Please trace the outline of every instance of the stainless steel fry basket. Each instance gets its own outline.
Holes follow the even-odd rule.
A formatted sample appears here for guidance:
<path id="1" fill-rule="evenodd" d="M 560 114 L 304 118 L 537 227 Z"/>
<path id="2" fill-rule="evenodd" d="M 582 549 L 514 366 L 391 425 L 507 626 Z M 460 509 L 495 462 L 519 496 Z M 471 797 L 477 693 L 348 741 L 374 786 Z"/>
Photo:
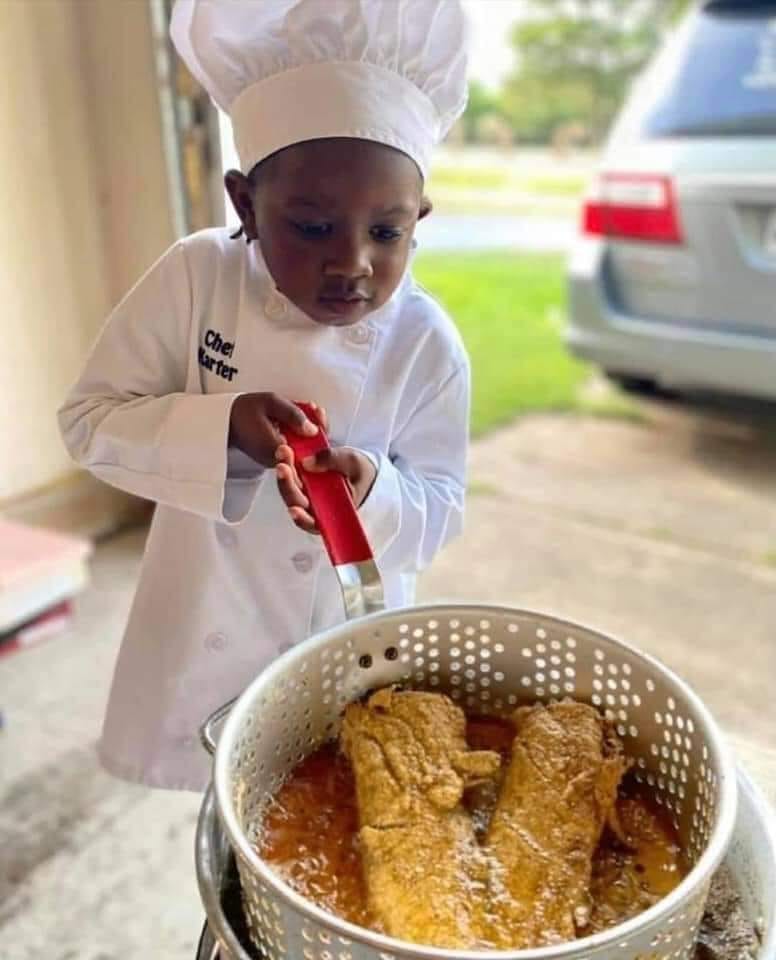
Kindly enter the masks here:
<path id="1" fill-rule="evenodd" d="M 711 878 L 727 850 L 736 816 L 736 771 L 716 726 L 696 694 L 661 664 L 620 642 L 582 626 L 532 612 L 481 606 L 427 606 L 374 615 L 350 622 L 290 650 L 255 681 L 233 707 L 219 740 L 214 771 L 215 802 L 238 864 L 250 937 L 268 960 L 388 960 L 413 957 L 483 960 L 494 953 L 441 950 L 403 943 L 351 925 L 310 904 L 281 881 L 254 848 L 266 804 L 300 759 L 337 733 L 343 706 L 374 688 L 393 683 L 445 693 L 468 711 L 503 714 L 523 703 L 546 702 L 568 696 L 594 704 L 613 721 L 635 763 L 635 777 L 649 786 L 673 819 L 692 870 L 675 891 L 645 913 L 607 932 L 558 946 L 503 954 L 524 960 L 546 958 L 641 960 L 689 960 Z"/>

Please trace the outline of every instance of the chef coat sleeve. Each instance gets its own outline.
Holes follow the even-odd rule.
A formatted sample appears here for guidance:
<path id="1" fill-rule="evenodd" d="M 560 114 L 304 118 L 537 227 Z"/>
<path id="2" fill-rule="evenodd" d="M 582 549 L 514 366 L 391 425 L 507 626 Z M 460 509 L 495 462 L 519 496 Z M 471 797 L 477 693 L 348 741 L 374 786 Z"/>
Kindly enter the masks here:
<path id="1" fill-rule="evenodd" d="M 437 552 L 462 529 L 469 422 L 470 378 L 468 363 L 464 363 L 448 378 L 433 396 L 417 408 L 392 443 L 388 455 L 372 450 L 366 451 L 378 460 L 378 474 L 369 495 L 358 511 L 380 567 L 392 571 L 415 572 L 428 566 Z"/>
<path id="2" fill-rule="evenodd" d="M 236 477 L 229 475 L 227 449 L 230 415 L 236 393 L 184 393 L 189 359 L 198 342 L 192 321 L 192 293 L 185 248 L 178 242 L 143 277 L 111 314 L 89 357 L 82 373 L 59 412 L 60 429 L 71 456 L 98 478 L 129 493 L 224 522 L 238 522 L 248 513 L 263 473 L 258 465 Z"/>

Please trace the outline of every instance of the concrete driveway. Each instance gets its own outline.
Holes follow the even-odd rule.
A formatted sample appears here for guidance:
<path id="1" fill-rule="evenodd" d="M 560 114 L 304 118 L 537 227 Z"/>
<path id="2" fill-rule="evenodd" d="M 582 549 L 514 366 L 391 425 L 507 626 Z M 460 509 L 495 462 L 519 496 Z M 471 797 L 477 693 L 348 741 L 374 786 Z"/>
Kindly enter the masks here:
<path id="1" fill-rule="evenodd" d="M 422 599 L 477 599 L 551 611 L 619 635 L 664 659 L 687 678 L 707 701 L 762 784 L 776 797 L 776 699 L 772 691 L 776 668 L 776 416 L 771 411 L 696 409 L 649 404 L 645 424 L 556 416 L 531 417 L 478 443 L 472 452 L 470 504 L 466 535 L 445 553 L 423 581 Z M 96 767 L 93 747 L 113 662 L 140 561 L 143 533 L 134 531 L 100 547 L 94 566 L 94 588 L 81 600 L 77 629 L 45 646 L 0 661 L 0 697 L 8 722 L 0 737 L 0 955 L 7 960 L 141 960 L 188 960 L 193 957 L 201 918 L 193 874 L 192 841 L 198 798 L 151 792 L 112 780 Z"/>
<path id="2" fill-rule="evenodd" d="M 465 536 L 441 556 L 423 584 L 423 597 L 472 598 L 543 610 L 599 627 L 661 658 L 694 685 L 730 733 L 776 745 L 776 520 L 776 418 L 761 420 L 762 407 L 729 412 L 650 403 L 645 425 L 576 417 L 538 416 L 489 437 L 476 446 L 472 460 L 468 521 Z"/>
<path id="3" fill-rule="evenodd" d="M 418 224 L 417 235 L 420 251 L 435 252 L 473 252 L 483 250 L 509 250 L 541 253 L 548 252 L 567 252 L 571 247 L 578 233 L 577 219 L 573 216 L 511 215 L 477 215 L 437 213 Z"/>

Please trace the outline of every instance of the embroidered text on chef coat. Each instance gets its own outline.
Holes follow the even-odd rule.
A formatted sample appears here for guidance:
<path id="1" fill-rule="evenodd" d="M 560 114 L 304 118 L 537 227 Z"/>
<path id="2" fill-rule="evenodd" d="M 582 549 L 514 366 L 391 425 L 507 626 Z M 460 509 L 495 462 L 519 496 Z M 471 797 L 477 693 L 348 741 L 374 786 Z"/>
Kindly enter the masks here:
<path id="1" fill-rule="evenodd" d="M 238 373 L 238 368 L 227 364 L 222 358 L 209 352 L 210 349 L 216 354 L 220 354 L 224 357 L 232 358 L 234 344 L 224 340 L 220 333 L 213 329 L 208 329 L 205 335 L 204 344 L 199 346 L 198 353 L 198 359 L 199 365 L 231 382 L 234 375 Z"/>

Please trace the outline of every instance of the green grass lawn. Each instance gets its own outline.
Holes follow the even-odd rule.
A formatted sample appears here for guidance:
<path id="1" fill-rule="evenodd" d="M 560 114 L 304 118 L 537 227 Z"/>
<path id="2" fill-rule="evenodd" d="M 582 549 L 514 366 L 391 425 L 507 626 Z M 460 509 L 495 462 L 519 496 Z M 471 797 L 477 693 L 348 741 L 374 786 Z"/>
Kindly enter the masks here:
<path id="1" fill-rule="evenodd" d="M 528 411 L 577 410 L 621 416 L 633 415 L 627 402 L 609 396 L 590 404 L 583 389 L 590 376 L 590 367 L 570 357 L 562 341 L 562 326 L 565 313 L 564 262 L 561 255 L 491 253 L 466 254 L 449 253 L 423 254 L 417 258 L 414 273 L 418 280 L 445 305 L 459 327 L 471 357 L 473 372 L 472 432 L 475 436 Z"/>
<path id="2" fill-rule="evenodd" d="M 429 188 L 432 193 L 439 189 L 452 189 L 494 191 L 514 190 L 518 192 L 545 195 L 582 196 L 586 183 L 586 177 L 581 174 L 568 173 L 564 174 L 552 173 L 538 175 L 530 173 L 513 171 L 507 166 L 459 167 L 443 166 L 439 165 L 432 169 Z"/>

